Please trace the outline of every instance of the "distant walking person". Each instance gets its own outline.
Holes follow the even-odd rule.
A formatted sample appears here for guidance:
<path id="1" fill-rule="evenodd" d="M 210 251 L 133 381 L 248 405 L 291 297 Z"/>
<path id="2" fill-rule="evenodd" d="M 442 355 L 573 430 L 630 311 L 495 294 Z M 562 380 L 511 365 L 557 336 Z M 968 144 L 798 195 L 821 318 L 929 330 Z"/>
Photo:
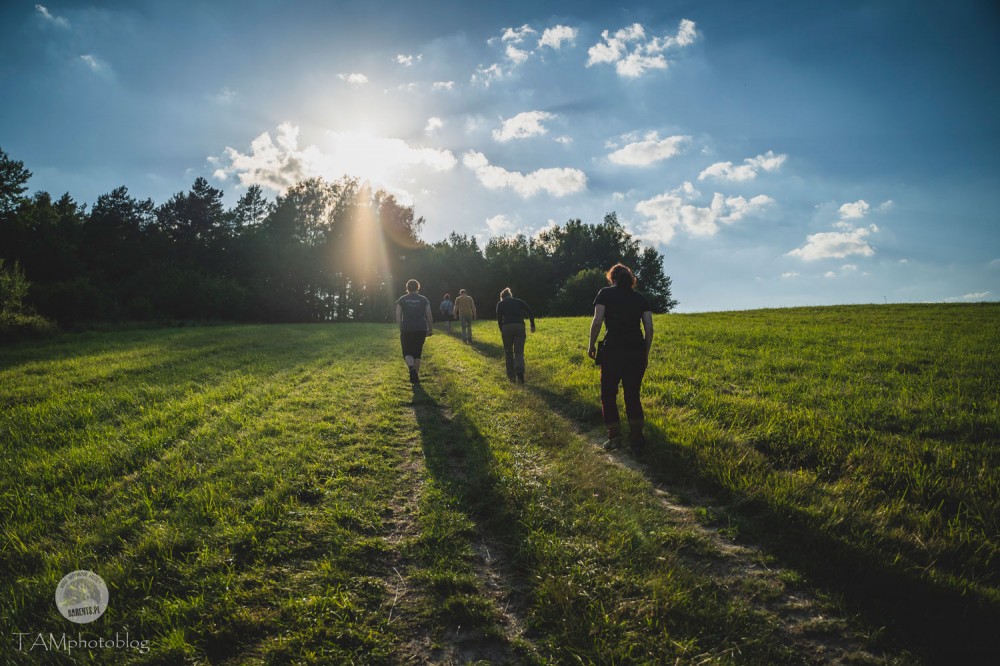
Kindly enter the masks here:
<path id="1" fill-rule="evenodd" d="M 594 315 L 590 330 L 589 357 L 597 359 L 597 340 L 603 322 L 607 329 L 600 358 L 600 396 L 603 416 L 608 438 L 604 448 L 610 450 L 620 447 L 622 443 L 620 417 L 616 403 L 619 383 L 622 387 L 629 429 L 628 436 L 633 453 L 641 454 L 646 444 L 643 436 L 644 414 L 640 399 L 641 384 L 648 362 L 653 336 L 652 310 L 645 297 L 634 291 L 636 280 L 631 270 L 619 262 L 606 273 L 610 286 L 600 289 L 594 301 Z"/>
<path id="2" fill-rule="evenodd" d="M 525 371 L 524 350 L 526 339 L 526 333 L 524 319 L 525 314 L 530 320 L 530 330 L 533 334 L 536 329 L 532 311 L 526 302 L 518 298 L 513 297 L 511 289 L 507 287 L 501 292 L 499 301 L 496 306 L 497 323 L 500 329 L 505 353 L 507 379 L 523 384 Z"/>
<path id="3" fill-rule="evenodd" d="M 433 317 L 430 303 L 427 298 L 418 293 L 421 286 L 417 280 L 412 279 L 406 282 L 406 294 L 398 299 L 396 303 L 396 321 L 400 328 L 400 338 L 403 357 L 409 369 L 410 383 L 419 383 L 419 371 L 425 338 L 433 334 Z"/>
<path id="4" fill-rule="evenodd" d="M 459 319 L 461 324 L 463 342 L 472 343 L 472 323 L 477 317 L 476 308 L 473 298 L 467 294 L 465 289 L 460 289 L 459 295 L 455 300 L 454 307 L 455 317 Z"/>
<path id="5" fill-rule="evenodd" d="M 450 297 L 450 293 L 445 293 L 442 301 L 439 306 L 439 310 L 446 322 L 447 332 L 451 333 L 451 323 L 453 318 L 455 306 Z"/>

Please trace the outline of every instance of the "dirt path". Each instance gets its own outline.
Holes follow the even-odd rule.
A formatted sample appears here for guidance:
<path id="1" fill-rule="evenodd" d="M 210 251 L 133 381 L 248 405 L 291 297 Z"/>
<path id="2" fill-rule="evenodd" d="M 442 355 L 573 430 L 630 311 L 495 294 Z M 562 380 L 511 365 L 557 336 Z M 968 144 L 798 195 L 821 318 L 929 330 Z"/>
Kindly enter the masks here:
<path id="1" fill-rule="evenodd" d="M 671 522 L 696 534 L 711 546 L 717 556 L 709 561 L 688 556 L 688 564 L 693 568 L 706 571 L 735 596 L 743 600 L 761 613 L 765 621 L 777 626 L 787 645 L 810 664 L 859 664 L 914 663 L 912 656 L 895 657 L 874 652 L 864 634 L 860 620 L 851 617 L 831 599 L 804 583 L 796 572 L 775 564 L 774 559 L 760 546 L 736 542 L 721 529 L 707 525 L 699 514 L 714 508 L 710 502 L 689 492 L 679 493 L 661 485 L 654 485 L 657 499 Z M 625 451 L 617 450 L 603 455 L 613 464 L 636 471 L 650 478 L 647 468 Z M 596 447 L 600 444 L 598 438 L 591 437 Z"/>

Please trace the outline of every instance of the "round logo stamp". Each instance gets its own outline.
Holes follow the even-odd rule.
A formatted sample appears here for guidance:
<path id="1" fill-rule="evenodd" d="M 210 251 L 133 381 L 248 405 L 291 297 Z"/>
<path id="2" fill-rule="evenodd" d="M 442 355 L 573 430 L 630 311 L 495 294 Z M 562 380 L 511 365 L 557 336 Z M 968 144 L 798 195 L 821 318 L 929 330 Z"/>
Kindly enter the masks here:
<path id="1" fill-rule="evenodd" d="M 72 622 L 81 624 L 93 622 L 103 614 L 107 607 L 109 596 L 108 589 L 102 578 L 97 574 L 88 570 L 76 570 L 64 576 L 57 586 L 55 597 L 57 607 L 62 615 Z"/>

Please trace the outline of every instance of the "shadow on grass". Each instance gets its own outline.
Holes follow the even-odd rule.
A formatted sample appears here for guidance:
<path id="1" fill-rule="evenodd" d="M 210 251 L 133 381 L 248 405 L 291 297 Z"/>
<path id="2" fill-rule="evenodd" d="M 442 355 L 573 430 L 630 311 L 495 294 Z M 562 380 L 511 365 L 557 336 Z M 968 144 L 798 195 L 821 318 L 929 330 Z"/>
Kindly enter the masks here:
<path id="1" fill-rule="evenodd" d="M 707 495 L 710 503 L 728 505 L 725 509 L 741 522 L 746 538 L 805 574 L 814 582 L 842 597 L 852 611 L 859 613 L 876 626 L 884 626 L 889 630 L 888 640 L 935 663 L 969 663 L 996 652 L 996 632 L 1000 624 L 1000 611 L 985 601 L 971 598 L 958 592 L 891 568 L 867 551 L 824 531 L 802 512 L 789 507 L 773 507 L 755 498 L 732 492 L 700 468 L 689 450 L 671 441 L 662 429 L 647 423 L 645 431 L 649 447 L 641 462 L 650 481 L 674 487 L 694 487 Z M 544 401 L 550 409 L 588 427 L 601 423 L 595 375 L 595 399 L 591 404 L 528 382 L 526 389 Z M 474 343 L 476 348 L 489 356 L 502 356 L 504 351 L 496 344 Z"/>
<path id="2" fill-rule="evenodd" d="M 498 344 L 474 339 L 471 343 L 472 347 L 481 354 L 490 358 L 503 359 L 504 357 L 504 350 L 502 346 Z"/>
<path id="3" fill-rule="evenodd" d="M 501 530 L 505 539 L 516 539 L 515 526 L 506 514 L 505 502 L 497 491 L 493 473 L 494 457 L 486 438 L 463 415 L 451 415 L 419 383 L 413 386 L 413 406 L 420 431 L 426 467 L 436 481 L 478 520 L 482 521 L 493 531 Z"/>
<path id="4" fill-rule="evenodd" d="M 521 547 L 524 537 L 515 509 L 498 489 L 494 471 L 495 459 L 488 441 L 464 415 L 453 415 L 420 385 L 413 385 L 413 406 L 420 433 L 425 465 L 437 485 L 449 496 L 476 522 L 482 543 L 478 545 L 486 549 L 487 568 L 504 579 L 503 591 L 507 596 L 505 612 L 524 620 L 528 587 L 527 578 L 513 572 L 524 569 Z M 500 655 L 481 653 L 485 645 L 472 646 L 472 650 L 464 657 L 486 657 L 486 663 L 494 656 L 502 657 L 505 664 L 512 657 L 511 650 L 515 659 L 508 663 L 535 663 L 521 648 L 507 644 Z"/>

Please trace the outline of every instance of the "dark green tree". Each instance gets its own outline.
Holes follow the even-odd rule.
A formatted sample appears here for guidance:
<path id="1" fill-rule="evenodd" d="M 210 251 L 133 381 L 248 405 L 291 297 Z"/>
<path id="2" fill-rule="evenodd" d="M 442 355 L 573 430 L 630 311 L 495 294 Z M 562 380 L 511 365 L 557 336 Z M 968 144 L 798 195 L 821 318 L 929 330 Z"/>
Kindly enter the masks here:
<path id="1" fill-rule="evenodd" d="M 26 184 L 33 174 L 23 166 L 23 162 L 12 160 L 0 147 L 0 214 L 8 213 L 14 210 L 19 203 L 23 194 L 28 189 Z"/>
<path id="2" fill-rule="evenodd" d="M 606 271 L 598 268 L 583 269 L 567 279 L 551 304 L 550 313 L 556 316 L 579 316 L 592 314 L 594 310 L 593 302 L 600 289 L 608 286 Z"/>
<path id="3" fill-rule="evenodd" d="M 500 291 L 509 286 L 515 295 L 529 303 L 533 310 L 539 314 L 546 311 L 549 303 L 555 295 L 558 282 L 554 264 L 537 240 L 528 238 L 522 234 L 513 236 L 492 238 L 487 242 L 484 252 L 487 264 L 486 281 L 487 294 L 494 302 L 498 300 Z"/>
<path id="4" fill-rule="evenodd" d="M 557 226 L 539 234 L 539 242 L 554 264 L 556 274 L 559 278 L 559 286 L 567 279 L 582 270 L 590 268 L 599 268 L 606 271 L 609 267 L 620 262 L 633 268 L 638 262 L 640 245 L 619 222 L 616 213 L 607 213 L 600 225 L 588 225 L 577 219 L 571 220 L 563 226 Z"/>
<path id="5" fill-rule="evenodd" d="M 672 298 L 671 289 L 672 279 L 665 274 L 663 264 L 663 255 L 651 247 L 646 247 L 643 251 L 638 263 L 635 268 L 635 272 L 638 284 L 636 289 L 646 296 L 652 308 L 654 313 L 666 313 L 671 311 L 677 306 L 678 301 Z"/>

